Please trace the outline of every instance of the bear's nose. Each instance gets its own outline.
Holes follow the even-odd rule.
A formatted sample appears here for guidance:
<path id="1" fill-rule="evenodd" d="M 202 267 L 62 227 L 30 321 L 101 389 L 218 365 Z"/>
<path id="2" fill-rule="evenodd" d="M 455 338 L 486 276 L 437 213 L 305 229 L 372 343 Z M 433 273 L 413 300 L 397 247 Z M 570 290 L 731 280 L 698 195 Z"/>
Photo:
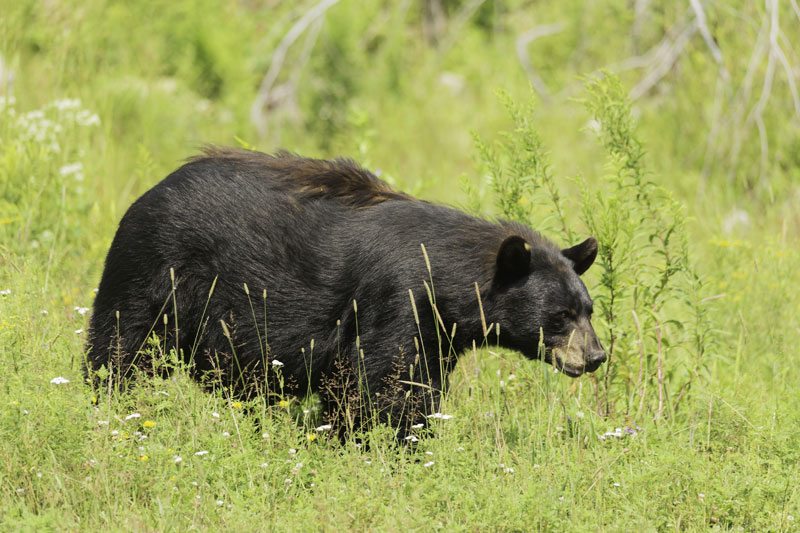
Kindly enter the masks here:
<path id="1" fill-rule="evenodd" d="M 589 353 L 586 358 L 586 371 L 591 372 L 595 371 L 601 364 L 607 360 L 606 353 L 602 350 L 598 350 Z"/>

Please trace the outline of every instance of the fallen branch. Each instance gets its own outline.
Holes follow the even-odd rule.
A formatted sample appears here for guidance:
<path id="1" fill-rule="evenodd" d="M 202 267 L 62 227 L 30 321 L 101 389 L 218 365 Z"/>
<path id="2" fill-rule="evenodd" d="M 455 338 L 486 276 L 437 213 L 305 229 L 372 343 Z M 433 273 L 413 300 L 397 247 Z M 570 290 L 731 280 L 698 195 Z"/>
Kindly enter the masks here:
<path id="1" fill-rule="evenodd" d="M 289 49 L 311 25 L 322 17 L 329 8 L 336 4 L 340 0 L 322 0 L 302 16 L 289 30 L 283 38 L 274 52 L 271 59 L 269 68 L 261 83 L 255 100 L 251 108 L 251 119 L 262 136 L 265 134 L 266 128 L 265 119 L 263 111 L 273 105 L 275 100 L 273 89 L 284 64 Z M 285 94 L 292 86 L 281 87 L 281 96 L 285 98 Z"/>
<path id="2" fill-rule="evenodd" d="M 695 21 L 706 44 L 710 51 L 712 56 L 720 69 L 720 73 L 726 81 L 731 78 L 724 64 L 722 53 L 711 33 L 708 27 L 704 10 L 700 0 L 689 0 L 695 15 Z"/>
<path id="3" fill-rule="evenodd" d="M 649 71 L 632 89 L 629 95 L 631 99 L 635 101 L 647 93 L 659 82 L 663 79 L 676 63 L 691 38 L 698 30 L 697 20 L 693 20 L 687 23 L 671 43 L 666 47 L 659 47 L 659 56 L 658 61 Z"/>
<path id="4" fill-rule="evenodd" d="M 519 60 L 528 77 L 531 84 L 535 91 L 544 99 L 549 99 L 550 92 L 545 83 L 532 66 L 527 47 L 535 40 L 540 38 L 558 33 L 564 29 L 564 23 L 555 23 L 553 24 L 537 26 L 525 32 L 518 37 L 516 43 L 516 49 Z"/>

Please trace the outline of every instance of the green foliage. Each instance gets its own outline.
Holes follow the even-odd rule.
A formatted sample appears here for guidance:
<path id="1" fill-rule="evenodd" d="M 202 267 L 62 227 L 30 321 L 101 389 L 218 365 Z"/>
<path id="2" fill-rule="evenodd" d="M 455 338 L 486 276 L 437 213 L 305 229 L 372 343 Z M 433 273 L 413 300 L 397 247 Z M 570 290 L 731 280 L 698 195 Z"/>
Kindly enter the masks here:
<path id="1" fill-rule="evenodd" d="M 797 73 L 800 32 L 792 2 L 699 2 L 721 56 L 715 59 L 687 3 L 652 0 L 639 12 L 622 0 L 388 2 L 340 0 L 288 49 L 261 131 L 252 121 L 253 103 L 280 41 L 317 2 L 168 1 L 138 2 L 0 0 L 0 495 L 0 529 L 242 529 L 449 530 L 794 530 L 800 517 L 800 493 L 795 482 L 800 446 L 800 374 L 795 341 L 800 333 L 800 180 Z M 455 370 L 442 410 L 454 418 L 435 421 L 435 436 L 420 434 L 417 447 L 394 447 L 385 427 L 374 430 L 368 448 L 339 443 L 316 425 L 314 404 L 287 399 L 270 408 L 258 401 L 240 404 L 200 388 L 154 344 L 154 360 L 174 366 L 172 378 L 144 380 L 127 395 L 97 395 L 83 380 L 81 365 L 88 311 L 111 238 L 127 205 L 205 143 L 240 144 L 272 151 L 281 147 L 312 155 L 357 157 L 408 192 L 485 213 L 522 220 L 567 245 L 592 233 L 601 241 L 600 257 L 585 279 L 598 304 L 596 323 L 614 357 L 596 376 L 568 380 L 548 367 L 490 347 L 465 354 Z M 557 24 L 556 33 L 526 42 L 518 39 L 538 25 Z M 476 151 L 490 179 L 469 180 Z M 544 83 L 535 111 L 530 107 L 530 78 Z"/>
<path id="2" fill-rule="evenodd" d="M 575 239 L 565 213 L 577 213 L 590 234 L 598 238 L 599 250 L 595 270 L 599 270 L 599 281 L 591 290 L 599 311 L 595 316 L 610 362 L 603 367 L 601 378 L 594 380 L 596 409 L 607 416 L 620 410 L 638 420 L 648 414 L 658 419 L 675 411 L 694 381 L 706 374 L 708 350 L 715 342 L 708 322 L 709 304 L 703 300 L 704 283 L 689 257 L 684 207 L 648 176 L 644 166 L 644 150 L 636 135 L 629 102 L 618 78 L 606 75 L 588 82 L 586 106 L 592 117 L 590 124 L 607 154 L 607 175 L 590 185 L 582 179 L 580 201 L 565 206 L 540 138 L 535 129 L 533 107 L 521 108 L 506 94 L 500 95 L 514 125 L 514 131 L 503 133 L 494 147 L 475 136 L 476 151 L 489 173 L 498 211 L 504 217 L 528 223 L 547 232 L 558 231 L 569 243 Z"/>

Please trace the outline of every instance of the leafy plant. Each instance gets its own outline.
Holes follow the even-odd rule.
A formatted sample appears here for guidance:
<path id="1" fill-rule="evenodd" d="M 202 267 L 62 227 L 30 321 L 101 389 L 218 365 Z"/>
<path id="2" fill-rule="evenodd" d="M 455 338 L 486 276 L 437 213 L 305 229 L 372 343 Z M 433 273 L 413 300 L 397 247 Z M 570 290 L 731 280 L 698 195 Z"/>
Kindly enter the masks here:
<path id="1" fill-rule="evenodd" d="M 599 377 L 592 377 L 597 412 L 607 416 L 620 411 L 638 418 L 648 413 L 658 419 L 674 412 L 691 387 L 692 381 L 701 377 L 708 351 L 714 341 L 708 318 L 708 302 L 702 298 L 704 282 L 689 256 L 684 207 L 648 177 L 643 146 L 637 137 L 629 102 L 619 79 L 606 75 L 587 82 L 585 105 L 592 117 L 591 126 L 607 155 L 606 174 L 600 182 L 591 185 L 579 179 L 583 193 L 568 206 L 551 171 L 548 156 L 533 125 L 533 106 L 521 107 L 505 94 L 500 94 L 514 124 L 514 131 L 502 133 L 498 141 L 491 145 L 475 136 L 476 149 L 490 176 L 497 209 L 502 216 L 532 225 L 545 233 L 559 233 L 568 243 L 575 239 L 568 213 L 577 212 L 587 231 L 599 240 L 599 252 L 595 268 L 600 278 L 591 290 L 599 311 L 595 319 L 609 358 Z"/>

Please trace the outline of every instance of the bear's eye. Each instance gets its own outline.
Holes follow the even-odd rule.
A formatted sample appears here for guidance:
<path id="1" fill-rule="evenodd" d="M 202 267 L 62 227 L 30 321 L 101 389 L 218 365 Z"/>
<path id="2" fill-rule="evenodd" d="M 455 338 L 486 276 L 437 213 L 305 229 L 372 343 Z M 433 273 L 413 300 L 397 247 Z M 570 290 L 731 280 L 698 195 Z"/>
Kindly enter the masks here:
<path id="1" fill-rule="evenodd" d="M 559 319 L 564 320 L 571 320 L 575 318 L 576 318 L 576 314 L 574 311 L 570 310 L 562 310 L 557 315 Z"/>

